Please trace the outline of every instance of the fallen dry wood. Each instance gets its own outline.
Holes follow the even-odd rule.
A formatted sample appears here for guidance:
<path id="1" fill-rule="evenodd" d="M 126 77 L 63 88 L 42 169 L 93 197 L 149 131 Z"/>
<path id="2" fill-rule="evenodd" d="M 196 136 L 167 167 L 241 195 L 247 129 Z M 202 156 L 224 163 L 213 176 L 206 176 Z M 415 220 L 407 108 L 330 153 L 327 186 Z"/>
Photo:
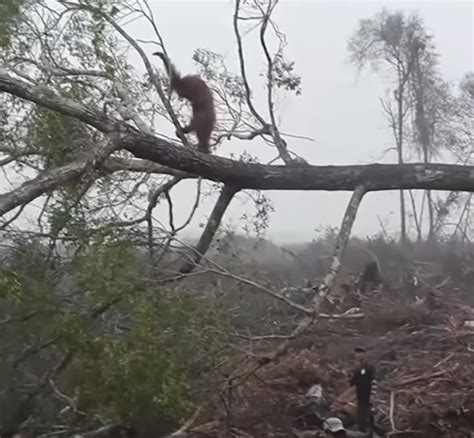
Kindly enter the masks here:
<path id="1" fill-rule="evenodd" d="M 417 376 L 406 377 L 396 382 L 392 385 L 396 388 L 424 381 L 441 377 L 447 374 L 448 370 L 444 370 L 442 371 L 436 372 L 434 373 Z M 449 370 L 449 371 L 454 371 L 453 369 Z"/>

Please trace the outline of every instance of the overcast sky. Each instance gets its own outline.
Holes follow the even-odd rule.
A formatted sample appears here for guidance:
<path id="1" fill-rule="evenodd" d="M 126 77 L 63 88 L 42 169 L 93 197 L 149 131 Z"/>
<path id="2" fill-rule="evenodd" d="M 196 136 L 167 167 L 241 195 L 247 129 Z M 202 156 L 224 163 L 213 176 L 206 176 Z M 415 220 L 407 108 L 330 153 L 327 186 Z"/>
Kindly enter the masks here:
<path id="1" fill-rule="evenodd" d="M 295 62 L 296 71 L 302 78 L 302 95 L 298 97 L 291 95 L 278 101 L 282 131 L 314 138 L 314 142 L 293 139 L 289 141 L 291 149 L 303 156 L 312 164 L 352 164 L 378 162 L 395 162 L 394 154 L 382 155 L 385 149 L 393 145 L 379 102 L 389 84 L 366 70 L 359 75 L 348 61 L 347 40 L 357 26 L 359 19 L 371 17 L 383 7 L 419 13 L 432 34 L 441 57 L 441 67 L 446 80 L 457 81 L 467 72 L 473 69 L 473 2 L 402 2 L 382 1 L 366 2 L 310 1 L 282 0 L 273 17 L 288 37 L 287 57 Z M 236 65 L 236 47 L 232 27 L 232 1 L 162 1 L 150 0 L 157 23 L 164 38 L 168 52 L 179 69 L 184 73 L 195 70 L 191 57 L 196 48 L 206 48 L 222 54 L 231 67 Z M 315 228 L 327 225 L 339 226 L 350 192 L 268 192 L 275 206 L 267 236 L 273 240 L 281 242 L 311 240 L 315 235 Z M 379 230 L 379 220 L 392 230 L 398 230 L 398 196 L 396 192 L 369 193 L 364 200 L 356 221 L 354 232 L 362 236 L 371 235 Z M 263 90 L 257 76 L 265 66 L 255 32 L 244 40 L 247 63 L 251 72 L 251 81 L 257 93 Z M 245 149 L 265 161 L 273 157 L 273 152 L 260 143 L 246 142 L 242 145 L 231 140 L 215 152 L 222 157 Z M 193 185 L 184 183 L 174 190 L 178 218 L 188 213 L 194 194 Z M 224 221 L 239 230 L 241 213 L 252 211 L 249 201 L 242 197 L 231 204 Z M 127 28 L 136 38 L 154 39 L 153 34 L 141 23 L 133 23 Z M 200 207 L 199 216 L 189 231 L 194 234 L 213 206 L 213 200 L 209 200 Z M 265 101 L 261 98 L 256 101 L 258 107 L 266 114 Z"/>

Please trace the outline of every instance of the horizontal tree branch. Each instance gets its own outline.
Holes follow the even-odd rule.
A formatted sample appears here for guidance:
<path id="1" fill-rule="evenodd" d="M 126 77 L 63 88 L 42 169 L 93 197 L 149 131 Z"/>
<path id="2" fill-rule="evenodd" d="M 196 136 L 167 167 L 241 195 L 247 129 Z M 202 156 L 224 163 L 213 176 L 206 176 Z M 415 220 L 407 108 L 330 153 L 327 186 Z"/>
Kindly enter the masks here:
<path id="1" fill-rule="evenodd" d="M 394 164 L 347 165 L 333 166 L 316 166 L 304 164 L 298 164 L 279 166 L 240 162 L 217 156 L 205 156 L 187 148 L 176 147 L 162 140 L 140 134 L 140 140 L 133 134 L 126 134 L 122 139 L 122 146 L 139 158 L 146 159 L 185 172 L 198 175 L 206 179 L 231 185 L 240 189 L 271 190 L 313 190 L 336 191 L 351 191 L 363 184 L 368 192 L 375 191 L 401 189 L 418 189 L 449 190 L 474 192 L 474 166 L 443 164 L 424 164 L 418 163 L 398 165 Z"/>
<path id="2" fill-rule="evenodd" d="M 112 157 L 105 161 L 102 167 L 104 171 L 111 173 L 119 171 L 124 171 L 142 173 L 148 173 L 177 176 L 186 179 L 197 179 L 196 175 L 187 174 L 165 166 L 147 160 L 127 159 Z"/>
<path id="3" fill-rule="evenodd" d="M 313 166 L 305 164 L 296 164 L 289 166 L 279 166 L 240 162 L 221 157 L 202 154 L 191 148 L 179 146 L 141 131 L 96 109 L 56 95 L 45 87 L 31 85 L 25 81 L 13 78 L 4 69 L 0 69 L 0 90 L 36 103 L 40 105 L 78 119 L 104 132 L 121 133 L 120 146 L 138 157 L 184 172 L 196 175 L 240 189 L 299 190 L 353 191 L 358 185 L 364 185 L 368 191 L 403 189 L 424 189 L 474 192 L 474 166 L 440 164 L 381 164 L 334 166 Z"/>
<path id="4" fill-rule="evenodd" d="M 65 165 L 42 173 L 9 192 L 0 195 L 0 216 L 8 212 L 21 205 L 25 205 L 42 195 L 46 193 L 54 190 L 64 184 L 79 178 L 85 173 L 90 163 L 87 158 L 69 163 Z M 128 160 L 111 157 L 104 162 L 101 167 L 106 173 L 112 173 L 122 171 L 152 173 L 173 175 L 182 179 L 197 178 L 195 176 L 178 171 L 149 161 L 139 160 Z"/>
<path id="5" fill-rule="evenodd" d="M 3 91 L 39 105 L 80 120 L 94 127 L 103 132 L 120 132 L 126 125 L 122 123 L 117 119 L 107 117 L 105 113 L 91 107 L 57 95 L 51 88 L 43 85 L 32 85 L 25 81 L 16 79 L 9 75 L 5 68 L 0 68 L 0 91 Z"/>
<path id="6" fill-rule="evenodd" d="M 64 184 L 77 179 L 85 173 L 89 165 L 88 160 L 78 160 L 50 171 L 42 173 L 35 178 L 26 182 L 17 188 L 7 193 L 0 195 L 0 216 L 1 216 L 19 206 L 27 204 L 43 194 L 55 189 Z"/>

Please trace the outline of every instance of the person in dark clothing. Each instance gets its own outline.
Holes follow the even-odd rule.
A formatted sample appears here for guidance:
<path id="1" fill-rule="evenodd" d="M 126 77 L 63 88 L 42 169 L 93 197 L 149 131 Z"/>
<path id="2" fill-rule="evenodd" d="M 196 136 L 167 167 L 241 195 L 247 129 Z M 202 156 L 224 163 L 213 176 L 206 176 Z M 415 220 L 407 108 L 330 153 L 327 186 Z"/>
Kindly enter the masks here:
<path id="1" fill-rule="evenodd" d="M 380 271 L 378 263 L 374 261 L 371 261 L 366 264 L 364 269 L 359 279 L 357 286 L 360 293 L 365 293 L 367 287 L 374 288 L 379 286 L 384 282 L 380 274 Z"/>
<path id="2" fill-rule="evenodd" d="M 372 402 L 376 389 L 375 367 L 367 362 L 366 351 L 362 348 L 358 347 L 354 350 L 359 360 L 359 365 L 355 370 L 350 380 L 350 385 L 355 386 L 357 399 L 357 418 L 358 430 L 362 432 L 366 432 L 369 425 L 373 426 L 372 406 Z"/>

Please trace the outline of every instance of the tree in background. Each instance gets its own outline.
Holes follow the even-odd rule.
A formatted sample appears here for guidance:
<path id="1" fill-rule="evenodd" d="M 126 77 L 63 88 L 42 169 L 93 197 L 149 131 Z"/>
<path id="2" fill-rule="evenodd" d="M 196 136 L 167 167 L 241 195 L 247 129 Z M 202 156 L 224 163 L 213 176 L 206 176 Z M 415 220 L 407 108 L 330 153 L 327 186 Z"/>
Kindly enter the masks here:
<path id="1" fill-rule="evenodd" d="M 449 85 L 442 79 L 439 67 L 438 57 L 431 37 L 425 33 L 413 41 L 414 73 L 410 79 L 410 86 L 412 94 L 412 100 L 411 111 L 413 123 L 413 145 L 424 163 L 432 162 L 436 156 L 440 156 L 447 148 L 438 135 L 439 131 L 452 128 L 449 123 L 453 113 L 452 99 L 453 99 Z M 425 190 L 426 204 L 428 211 L 428 228 L 427 239 L 432 240 L 435 236 L 435 215 L 434 204 L 430 190 Z M 413 205 L 414 216 L 419 241 L 421 238 L 421 233 L 423 218 L 423 206 L 425 197 L 423 197 L 419 213 L 417 216 L 413 194 L 410 193 Z"/>
<path id="2" fill-rule="evenodd" d="M 393 89 L 387 93 L 389 97 L 381 101 L 394 137 L 399 165 L 405 162 L 405 147 L 407 143 L 407 122 L 415 98 L 418 103 L 418 107 L 424 109 L 421 90 L 421 76 L 426 77 L 431 74 L 436 65 L 435 61 L 436 57 L 435 49 L 424 27 L 422 20 L 416 15 L 405 16 L 403 12 L 390 12 L 384 9 L 372 18 L 361 20 L 358 28 L 349 40 L 348 47 L 352 62 L 360 69 L 369 65 L 376 72 L 382 67 L 388 72 L 393 82 Z M 401 242 L 405 241 L 407 237 L 405 194 L 400 190 Z M 429 155 L 428 150 L 430 145 L 427 136 L 424 134 L 419 136 L 424 140 L 425 162 L 429 162 Z M 420 233 L 419 221 L 414 210 L 418 234 Z M 420 121 L 425 118 L 424 113 L 416 119 Z M 413 97 L 412 89 L 418 91 Z M 432 211 L 430 201 L 428 210 Z"/>
<path id="3" fill-rule="evenodd" d="M 443 98 L 438 98 L 438 112 L 441 116 L 437 119 L 434 129 L 434 142 L 443 146 L 443 156 L 451 157 L 456 163 L 471 164 L 474 145 L 474 121 L 472 115 L 474 111 L 474 73 L 467 73 L 456 88 L 450 86 L 447 91 L 437 94 Z M 434 225 L 434 233 L 438 236 L 443 230 L 449 240 L 470 241 L 469 233 L 472 228 L 471 215 L 471 194 L 451 191 L 443 197 L 439 196 L 435 204 L 436 218 Z"/>
<path id="4" fill-rule="evenodd" d="M 446 141 L 447 136 L 456 136 L 459 123 L 465 123 L 466 113 L 458 110 L 459 104 L 451 86 L 441 77 L 439 59 L 433 39 L 425 27 L 422 19 L 416 14 L 406 15 L 401 11 L 391 12 L 384 9 L 372 18 L 361 20 L 357 29 L 349 40 L 348 47 L 352 61 L 359 69 L 369 66 L 375 71 L 387 72 L 393 83 L 393 89 L 387 93 L 387 98 L 381 101 L 394 136 L 399 165 L 407 160 L 408 149 L 414 150 L 418 159 L 425 163 L 430 163 L 437 157 L 444 161 L 451 160 L 464 163 L 452 150 L 452 145 L 464 144 L 465 140 Z M 452 205 L 459 194 L 449 193 L 445 199 L 440 197 L 434 201 L 430 190 L 426 190 L 418 207 L 413 191 L 409 191 L 412 208 L 413 219 L 418 240 L 422 240 L 425 204 L 428 212 L 428 225 L 427 238 L 431 241 L 441 230 L 442 217 L 447 214 L 446 208 Z M 403 243 L 407 237 L 405 196 L 400 190 L 401 239 Z"/>
<path id="5" fill-rule="evenodd" d="M 413 62 L 412 49 L 413 39 L 418 28 L 418 21 L 412 17 L 408 20 L 402 12 L 390 13 L 386 10 L 382 10 L 372 18 L 360 20 L 359 26 L 348 42 L 348 49 L 353 63 L 360 69 L 369 65 L 374 71 L 378 71 L 381 66 L 387 67 L 392 74 L 393 89 L 389 95 L 393 96 L 381 102 L 389 120 L 389 124 L 394 136 L 399 165 L 404 163 L 405 122 L 407 118 L 409 104 L 408 85 L 410 77 L 413 71 Z M 400 206 L 401 242 L 405 241 L 407 237 L 405 200 L 403 191 L 400 190 Z"/>

